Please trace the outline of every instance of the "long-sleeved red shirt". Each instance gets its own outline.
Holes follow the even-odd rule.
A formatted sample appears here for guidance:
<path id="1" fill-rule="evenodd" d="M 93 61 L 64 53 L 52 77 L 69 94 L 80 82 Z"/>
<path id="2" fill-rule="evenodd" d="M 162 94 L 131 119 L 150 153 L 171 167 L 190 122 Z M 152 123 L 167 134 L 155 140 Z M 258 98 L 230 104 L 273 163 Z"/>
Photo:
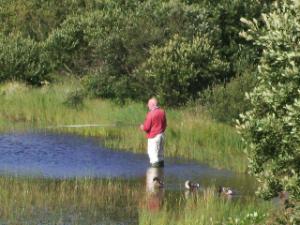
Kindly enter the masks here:
<path id="1" fill-rule="evenodd" d="M 165 111 L 159 108 L 157 108 L 153 110 L 148 112 L 145 120 L 143 126 L 144 124 L 144 130 L 147 134 L 147 138 L 152 138 L 156 136 L 156 135 L 164 132 L 167 126 L 167 123 Z"/>

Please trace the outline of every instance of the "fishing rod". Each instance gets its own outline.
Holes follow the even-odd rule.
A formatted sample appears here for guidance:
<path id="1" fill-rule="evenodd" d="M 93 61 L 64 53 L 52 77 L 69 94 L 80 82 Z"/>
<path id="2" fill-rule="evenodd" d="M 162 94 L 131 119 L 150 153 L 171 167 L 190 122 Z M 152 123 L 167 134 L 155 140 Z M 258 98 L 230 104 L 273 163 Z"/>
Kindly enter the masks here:
<path id="1" fill-rule="evenodd" d="M 95 127 L 122 127 L 138 126 L 137 124 L 129 123 L 115 122 L 117 123 L 103 124 L 70 124 L 60 125 L 45 127 L 48 129 L 68 128 L 78 128 Z"/>

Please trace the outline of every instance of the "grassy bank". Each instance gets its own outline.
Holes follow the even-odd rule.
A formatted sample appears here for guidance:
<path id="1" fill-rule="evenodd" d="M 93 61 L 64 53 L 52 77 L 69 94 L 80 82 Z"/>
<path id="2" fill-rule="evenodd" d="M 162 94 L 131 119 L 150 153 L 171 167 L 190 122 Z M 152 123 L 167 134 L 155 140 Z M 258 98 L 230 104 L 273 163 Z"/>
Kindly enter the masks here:
<path id="1" fill-rule="evenodd" d="M 138 130 L 138 126 L 144 119 L 147 108 L 145 104 L 134 103 L 123 105 L 117 105 L 109 101 L 103 100 L 85 100 L 82 106 L 76 108 L 68 106 L 67 102 L 71 93 L 73 93 L 80 86 L 75 80 L 45 87 L 40 89 L 30 88 L 18 83 L 12 83 L 2 84 L 0 88 L 0 100 L 1 104 L 0 113 L 0 130 L 3 132 L 19 129 L 37 128 L 43 131 L 70 132 L 76 133 L 82 135 L 100 137 L 105 146 L 110 148 L 126 150 L 136 152 L 146 152 L 146 144 L 145 135 Z M 239 172 L 244 172 L 246 168 L 246 160 L 242 150 L 243 146 L 240 138 L 233 128 L 224 124 L 214 122 L 209 117 L 200 107 L 189 107 L 182 109 L 166 109 L 168 118 L 168 128 L 166 134 L 166 156 L 182 157 L 195 160 L 206 163 L 214 167 L 230 169 Z M 54 128 L 57 126 L 68 124 L 95 124 L 93 123 L 105 125 L 103 127 L 91 128 Z M 49 127 L 54 127 L 51 129 L 45 129 Z"/>
<path id="2" fill-rule="evenodd" d="M 216 195 L 214 187 L 210 187 L 202 193 L 188 195 L 188 197 L 181 191 L 167 191 L 159 190 L 160 194 L 155 192 L 147 193 L 144 183 L 139 181 L 117 180 L 81 179 L 59 180 L 50 179 L 7 177 L 0 177 L 0 198 L 2 205 L 0 211 L 0 224 L 113 224 L 198 224 L 202 225 L 213 224 L 236 224 L 240 225 L 245 224 L 266 224 L 262 222 L 268 218 L 267 211 L 270 210 L 271 204 L 267 202 L 261 202 L 251 198 L 234 201 Z"/>

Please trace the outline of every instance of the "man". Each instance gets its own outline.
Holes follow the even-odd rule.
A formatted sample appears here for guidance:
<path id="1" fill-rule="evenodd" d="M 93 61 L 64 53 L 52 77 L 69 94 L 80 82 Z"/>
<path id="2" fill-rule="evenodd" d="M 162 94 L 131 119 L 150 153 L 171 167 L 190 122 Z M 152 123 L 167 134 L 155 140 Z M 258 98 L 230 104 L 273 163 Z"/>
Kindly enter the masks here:
<path id="1" fill-rule="evenodd" d="M 148 104 L 149 111 L 143 124 L 139 125 L 141 130 L 146 132 L 147 133 L 148 143 L 148 154 L 150 161 L 151 166 L 156 167 L 164 167 L 164 132 L 167 126 L 166 115 L 164 111 L 158 107 L 158 103 L 156 98 L 153 98 L 149 99 Z"/>

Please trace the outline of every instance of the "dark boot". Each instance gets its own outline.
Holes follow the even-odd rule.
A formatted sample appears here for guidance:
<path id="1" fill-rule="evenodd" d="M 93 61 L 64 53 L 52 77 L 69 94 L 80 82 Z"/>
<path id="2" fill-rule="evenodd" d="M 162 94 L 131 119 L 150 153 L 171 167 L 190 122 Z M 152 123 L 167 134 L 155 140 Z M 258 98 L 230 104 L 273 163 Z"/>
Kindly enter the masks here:
<path id="1" fill-rule="evenodd" d="M 160 162 L 152 163 L 151 162 L 151 167 L 160 168 L 160 167 L 164 167 L 164 161 L 158 161 Z"/>

